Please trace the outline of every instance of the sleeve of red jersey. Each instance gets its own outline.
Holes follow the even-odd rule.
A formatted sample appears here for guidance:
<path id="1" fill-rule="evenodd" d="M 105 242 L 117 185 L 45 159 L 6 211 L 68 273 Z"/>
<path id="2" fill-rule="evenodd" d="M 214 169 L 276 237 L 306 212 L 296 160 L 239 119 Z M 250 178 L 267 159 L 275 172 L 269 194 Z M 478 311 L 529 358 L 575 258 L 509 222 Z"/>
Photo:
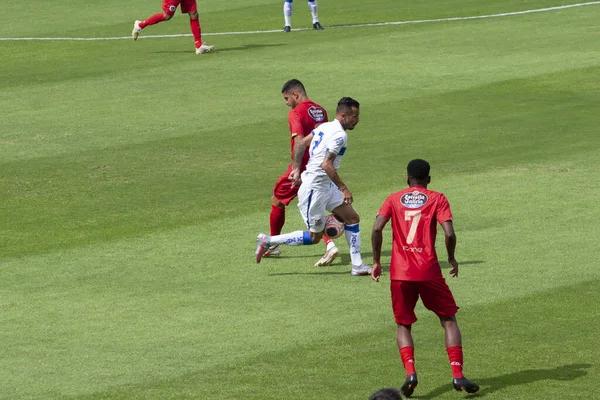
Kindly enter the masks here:
<path id="1" fill-rule="evenodd" d="M 438 223 L 443 224 L 444 222 L 452 220 L 452 214 L 451 212 L 449 203 L 446 197 L 442 194 L 439 199 L 438 204 L 436 216 Z"/>
<path id="2" fill-rule="evenodd" d="M 381 207 L 377 215 L 381 215 L 386 217 L 389 219 L 393 218 L 392 217 L 392 196 L 388 196 Z"/>
<path id="3" fill-rule="evenodd" d="M 288 116 L 288 120 L 289 124 L 291 137 L 293 138 L 298 135 L 304 135 L 304 133 L 302 121 L 298 113 L 291 111 Z"/>

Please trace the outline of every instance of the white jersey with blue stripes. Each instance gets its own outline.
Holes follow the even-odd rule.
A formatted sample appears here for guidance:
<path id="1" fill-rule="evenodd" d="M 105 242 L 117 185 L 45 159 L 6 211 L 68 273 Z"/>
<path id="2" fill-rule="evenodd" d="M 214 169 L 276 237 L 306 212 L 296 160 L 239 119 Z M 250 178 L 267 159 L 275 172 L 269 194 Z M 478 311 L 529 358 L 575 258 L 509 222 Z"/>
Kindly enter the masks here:
<path id="1" fill-rule="evenodd" d="M 332 164 L 337 171 L 341 164 L 341 158 L 345 153 L 347 146 L 347 134 L 337 119 L 334 119 L 333 121 L 321 124 L 311 132 L 313 136 L 309 149 L 310 157 L 305 171 L 302 175 L 302 182 L 307 184 L 315 180 L 323 182 L 322 178 L 327 176 L 326 172 L 321 166 L 328 153 L 333 153 L 337 155 Z"/>

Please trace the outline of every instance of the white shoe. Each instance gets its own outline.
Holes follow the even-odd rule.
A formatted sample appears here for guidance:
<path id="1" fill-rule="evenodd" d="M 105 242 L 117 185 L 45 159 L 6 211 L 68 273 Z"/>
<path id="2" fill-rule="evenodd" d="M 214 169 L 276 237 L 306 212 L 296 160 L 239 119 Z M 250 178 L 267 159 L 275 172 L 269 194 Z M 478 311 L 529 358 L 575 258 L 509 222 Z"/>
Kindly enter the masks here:
<path id="1" fill-rule="evenodd" d="M 354 276 L 359 276 L 370 275 L 372 270 L 371 267 L 363 263 L 362 265 L 357 267 L 353 266 L 352 267 L 351 275 Z"/>
<path id="2" fill-rule="evenodd" d="M 339 256 L 339 251 L 337 247 L 336 246 L 332 246 L 331 248 L 327 250 L 325 254 L 316 262 L 314 266 L 327 266 L 331 265 L 334 260 Z"/>
<path id="3" fill-rule="evenodd" d="M 142 28 L 138 25 L 143 21 L 136 20 L 134 23 L 133 31 L 132 32 L 132 36 L 133 40 L 137 40 L 138 37 L 142 30 Z"/>
<path id="4" fill-rule="evenodd" d="M 255 253 L 255 259 L 256 263 L 260 263 L 261 260 L 266 251 L 268 250 L 270 237 L 264 233 L 260 233 L 257 237 L 257 243 L 258 241 L 257 249 Z"/>
<path id="5" fill-rule="evenodd" d="M 279 245 L 275 245 L 273 246 L 269 246 L 269 247 L 265 253 L 264 252 L 263 257 L 278 256 L 280 255 L 282 251 L 280 246 Z"/>
<path id="6" fill-rule="evenodd" d="M 214 46 L 210 46 L 203 43 L 200 47 L 196 48 L 196 54 L 200 54 L 207 53 L 213 50 L 214 48 Z"/>

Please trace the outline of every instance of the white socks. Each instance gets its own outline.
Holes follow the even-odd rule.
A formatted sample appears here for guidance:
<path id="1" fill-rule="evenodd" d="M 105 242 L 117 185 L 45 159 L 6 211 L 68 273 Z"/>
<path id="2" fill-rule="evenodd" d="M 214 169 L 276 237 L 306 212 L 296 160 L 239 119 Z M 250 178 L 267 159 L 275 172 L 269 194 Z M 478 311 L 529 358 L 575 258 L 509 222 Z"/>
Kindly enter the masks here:
<path id="1" fill-rule="evenodd" d="M 360 251 L 360 237 L 359 224 L 355 224 L 351 225 L 345 225 L 345 236 L 350 250 L 351 262 L 353 267 L 359 267 L 363 265 L 363 262 Z"/>
<path id="2" fill-rule="evenodd" d="M 293 3 L 285 1 L 287 2 L 284 2 L 283 10 L 285 23 L 285 26 L 290 26 L 291 28 L 292 5 L 292 4 Z"/>
<path id="3" fill-rule="evenodd" d="M 290 233 L 271 236 L 269 240 L 269 245 L 288 245 L 292 246 L 305 245 L 312 245 L 312 240 L 309 231 L 295 231 Z"/>
<path id="4" fill-rule="evenodd" d="M 283 7 L 283 11 L 285 23 L 285 26 L 291 26 L 292 8 L 292 2 L 285 1 Z M 310 11 L 312 18 L 312 24 L 319 22 L 318 13 L 318 5 L 316 0 L 308 0 L 308 7 Z"/>
<path id="5" fill-rule="evenodd" d="M 315 0 L 311 1 L 309 0 L 308 3 L 308 7 L 310 11 L 312 17 L 312 21 L 313 25 L 314 23 L 319 22 L 318 13 L 318 8 L 317 1 Z"/>

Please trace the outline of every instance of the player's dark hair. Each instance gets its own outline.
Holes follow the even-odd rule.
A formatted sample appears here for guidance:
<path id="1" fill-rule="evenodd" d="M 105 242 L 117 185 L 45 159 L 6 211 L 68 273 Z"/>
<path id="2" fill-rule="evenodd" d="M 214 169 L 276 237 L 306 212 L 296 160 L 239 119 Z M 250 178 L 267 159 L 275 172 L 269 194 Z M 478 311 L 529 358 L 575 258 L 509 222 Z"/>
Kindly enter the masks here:
<path id="1" fill-rule="evenodd" d="M 386 388 L 378 391 L 373 394 L 369 399 L 370 400 L 402 400 L 401 394 L 400 393 L 397 389 L 391 388 Z"/>
<path id="2" fill-rule="evenodd" d="M 407 170 L 407 176 L 422 181 L 426 180 L 429 175 L 430 171 L 430 164 L 426 161 L 422 159 L 414 159 L 408 163 Z"/>
<path id="3" fill-rule="evenodd" d="M 346 112 L 350 112 L 353 108 L 357 108 L 357 110 L 360 106 L 359 102 L 355 100 L 350 97 L 344 97 L 339 100 L 336 110 L 336 113 Z"/>
<path id="4" fill-rule="evenodd" d="M 306 93 L 305 87 L 302 83 L 302 82 L 297 79 L 289 79 L 284 85 L 282 89 L 282 93 L 287 93 L 293 90 L 297 90 Z"/>

